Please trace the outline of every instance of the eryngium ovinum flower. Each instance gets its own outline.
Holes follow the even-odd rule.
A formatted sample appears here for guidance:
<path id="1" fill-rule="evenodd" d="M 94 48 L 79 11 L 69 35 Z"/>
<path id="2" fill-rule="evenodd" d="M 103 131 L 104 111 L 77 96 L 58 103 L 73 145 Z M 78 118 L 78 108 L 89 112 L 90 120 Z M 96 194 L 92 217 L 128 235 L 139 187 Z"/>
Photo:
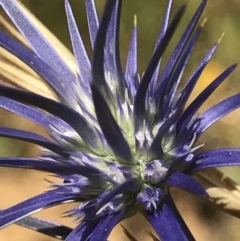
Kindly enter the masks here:
<path id="1" fill-rule="evenodd" d="M 207 2 L 203 0 L 197 9 L 165 65 L 160 66 L 162 56 L 184 12 L 184 6 L 169 20 L 172 1 L 169 0 L 158 38 L 152 55 L 143 74 L 139 75 L 137 69 L 137 31 L 136 20 L 133 28 L 125 70 L 121 66 L 119 54 L 119 32 L 121 0 L 108 0 L 100 22 L 99 22 L 93 0 L 85 0 L 90 38 L 93 51 L 92 60 L 88 57 L 75 22 L 69 2 L 65 1 L 66 12 L 73 50 L 77 65 L 77 71 L 73 72 L 64 61 L 64 56 L 59 56 L 52 45 L 45 38 L 24 12 L 15 0 L 0 0 L 0 4 L 27 41 L 31 47 L 27 47 L 3 32 L 0 33 L 0 45 L 16 56 L 28 65 L 45 80 L 57 96 L 59 102 L 31 92 L 5 86 L 0 87 L 0 104 L 2 108 L 9 110 L 42 126 L 49 132 L 49 138 L 23 130 L 1 127 L 0 132 L 1 136 L 19 139 L 34 143 L 42 147 L 42 155 L 36 158 L 21 157 L 1 158 L 1 166 L 33 169 L 53 173 L 63 180 L 62 184 L 54 184 L 51 189 L 41 194 L 0 212 L 0 225 L 3 227 L 16 222 L 52 236 L 69 241 L 106 240 L 116 223 L 140 211 L 151 224 L 162 241 L 185 240 L 195 240 L 176 209 L 169 191 L 170 186 L 181 188 L 205 199 L 207 195 L 202 185 L 192 178 L 191 174 L 204 168 L 240 164 L 239 149 L 223 149 L 200 152 L 201 146 L 195 144 L 200 135 L 217 120 L 240 106 L 240 94 L 235 95 L 217 104 L 196 117 L 196 112 L 209 96 L 226 78 L 234 70 L 235 65 L 231 66 L 222 73 L 186 107 L 186 103 L 199 77 L 215 52 L 218 43 L 214 44 L 201 60 L 181 89 L 178 87 L 202 27 L 195 27 Z M 80 223 L 72 230 L 47 221 L 25 218 L 38 210 L 70 201 L 79 203 L 78 207 L 67 214 L 78 218 Z"/>

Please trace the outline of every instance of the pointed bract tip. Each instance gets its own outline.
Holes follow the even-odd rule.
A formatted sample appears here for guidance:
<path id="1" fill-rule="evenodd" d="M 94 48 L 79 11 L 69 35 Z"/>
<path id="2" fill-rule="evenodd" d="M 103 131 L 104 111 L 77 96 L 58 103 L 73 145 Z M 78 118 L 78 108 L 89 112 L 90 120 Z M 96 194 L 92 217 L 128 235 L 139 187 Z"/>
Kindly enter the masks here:
<path id="1" fill-rule="evenodd" d="M 231 65 L 231 66 L 233 70 L 237 67 L 239 63 L 237 62 Z"/>
<path id="2" fill-rule="evenodd" d="M 134 27 L 138 26 L 137 25 L 137 16 L 138 15 L 134 14 Z"/>
<path id="3" fill-rule="evenodd" d="M 202 21 L 200 25 L 200 27 L 202 27 L 203 28 L 208 20 L 208 18 L 206 16 Z"/>
<path id="4" fill-rule="evenodd" d="M 217 44 L 219 44 L 222 40 L 225 34 L 225 32 L 223 32 L 219 39 L 218 38 Z"/>

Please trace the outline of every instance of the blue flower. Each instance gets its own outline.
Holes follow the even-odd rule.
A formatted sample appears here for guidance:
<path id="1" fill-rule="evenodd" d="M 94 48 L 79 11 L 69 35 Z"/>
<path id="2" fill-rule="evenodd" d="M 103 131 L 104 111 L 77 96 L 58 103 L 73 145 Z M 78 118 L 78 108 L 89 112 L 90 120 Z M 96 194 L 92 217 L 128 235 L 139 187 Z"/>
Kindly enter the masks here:
<path id="1" fill-rule="evenodd" d="M 138 212 L 142 213 L 151 224 L 162 241 L 195 240 L 175 206 L 169 191 L 170 187 L 174 186 L 185 190 L 203 198 L 207 198 L 207 193 L 200 183 L 190 176 L 195 172 L 205 168 L 240 164 L 240 149 L 223 149 L 201 152 L 202 145 L 195 145 L 198 138 L 205 130 L 219 119 L 240 106 L 240 93 L 222 101 L 198 116 L 196 112 L 217 87 L 226 79 L 237 65 L 232 65 L 222 73 L 186 107 L 186 103 L 197 81 L 217 48 L 218 43 L 214 44 L 199 63 L 183 87 L 179 89 L 179 84 L 202 28 L 196 26 L 207 1 L 203 0 L 197 9 L 165 65 L 161 67 L 161 59 L 184 13 L 184 6 L 180 8 L 170 23 L 169 19 L 172 1 L 169 0 L 158 39 L 151 58 L 142 76 L 139 76 L 137 68 L 137 28 L 135 20 L 133 28 L 125 71 L 121 67 L 119 49 L 119 30 L 121 6 L 121 0 L 108 0 L 101 21 L 99 22 L 93 0 L 86 0 L 86 6 L 90 37 L 93 53 L 92 60 L 88 57 L 73 16 L 69 1 L 65 0 L 65 5 L 72 46 L 76 62 L 76 71 L 71 69 L 64 60 L 64 56 L 59 56 L 54 48 L 32 22 L 19 4 L 14 0 L 0 0 L 2 7 L 28 42 L 29 48 L 2 31 L 0 31 L 0 45 L 20 59 L 39 75 L 52 88 L 57 101 L 23 89 L 0 85 L 0 107 L 24 117 L 44 127 L 49 133 L 49 138 L 24 130 L 0 127 L 0 136 L 24 140 L 41 146 L 41 156 L 35 158 L 23 157 L 1 157 L 0 166 L 31 169 L 54 173 L 64 182 L 52 185 L 52 189 L 0 212 L 0 227 L 14 223 L 18 223 L 49 235 L 70 241 L 87 241 L 106 240 L 110 232 L 118 222 Z M 67 202 L 82 203 L 75 209 L 67 213 L 80 219 L 79 223 L 73 230 L 42 220 L 27 217 L 36 211 Z"/>

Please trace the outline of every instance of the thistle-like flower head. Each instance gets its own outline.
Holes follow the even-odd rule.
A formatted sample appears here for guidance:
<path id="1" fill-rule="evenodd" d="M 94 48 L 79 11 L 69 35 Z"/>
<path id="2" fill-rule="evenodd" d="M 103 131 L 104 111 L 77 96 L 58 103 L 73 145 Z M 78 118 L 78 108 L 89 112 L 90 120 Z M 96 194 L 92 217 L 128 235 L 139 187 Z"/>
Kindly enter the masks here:
<path id="1" fill-rule="evenodd" d="M 93 0 L 86 0 L 87 17 L 93 54 L 92 59 L 88 57 L 75 21 L 69 2 L 65 0 L 65 7 L 76 65 L 72 69 L 64 60 L 64 56 L 59 56 L 51 44 L 31 21 L 27 14 L 15 0 L 0 0 L 0 4 L 28 42 L 29 48 L 3 32 L 0 32 L 0 45 L 32 68 L 51 88 L 56 96 L 56 100 L 16 88 L 0 86 L 0 106 L 26 118 L 44 127 L 50 133 L 48 138 L 32 132 L 4 127 L 0 127 L 0 135 L 32 142 L 42 147 L 42 155 L 35 158 L 21 157 L 0 158 L 0 166 L 27 168 L 53 173 L 64 181 L 55 185 L 48 191 L 0 212 L 0 223 L 2 227 L 15 222 L 28 222 L 25 217 L 41 209 L 67 202 L 79 202 L 79 206 L 67 213 L 80 219 L 76 228 L 64 234 L 56 232 L 48 234 L 70 241 L 87 241 L 106 240 L 113 227 L 123 219 L 139 211 L 147 218 L 162 241 L 185 240 L 195 240 L 191 234 L 174 205 L 168 188 L 176 186 L 203 198 L 207 197 L 205 190 L 190 174 L 204 168 L 226 165 L 235 165 L 240 164 L 239 149 L 223 149 L 200 153 L 201 145 L 196 146 L 196 140 L 206 129 L 223 116 L 240 106 L 240 94 L 235 95 L 219 103 L 197 117 L 196 112 L 209 96 L 228 76 L 234 70 L 235 65 L 231 66 L 222 73 L 186 107 L 186 103 L 199 77 L 215 52 L 218 43 L 214 44 L 199 63 L 183 87 L 178 87 L 202 27 L 196 26 L 207 1 L 203 0 L 197 9 L 165 65 L 161 66 L 161 59 L 184 12 L 183 6 L 169 22 L 172 1 L 169 0 L 159 35 L 151 58 L 143 74 L 139 75 L 137 67 L 137 27 L 135 19 L 124 72 L 120 63 L 119 34 L 121 0 L 108 0 L 101 21 L 99 22 Z M 32 227 L 41 231 L 40 226 L 48 222 L 40 221 L 36 224 L 32 221 Z"/>

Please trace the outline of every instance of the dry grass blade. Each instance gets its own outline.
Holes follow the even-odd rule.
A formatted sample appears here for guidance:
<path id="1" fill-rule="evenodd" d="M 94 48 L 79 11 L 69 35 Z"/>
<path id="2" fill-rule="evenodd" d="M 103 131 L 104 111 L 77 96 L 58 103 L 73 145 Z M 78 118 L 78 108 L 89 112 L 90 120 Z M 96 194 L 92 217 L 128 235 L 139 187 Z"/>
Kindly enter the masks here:
<path id="1" fill-rule="evenodd" d="M 130 232 L 127 228 L 122 225 L 121 225 L 126 236 L 127 236 L 130 241 L 138 241 Z M 147 234 L 148 234 L 152 241 L 161 241 L 150 231 L 145 230 Z"/>
<path id="2" fill-rule="evenodd" d="M 240 216 L 240 185 L 237 183 L 220 171 L 214 168 L 210 169 L 207 169 L 200 172 L 196 174 L 196 178 L 201 181 L 201 182 L 205 187 L 210 197 L 210 202 L 211 202 L 222 210 L 234 216 L 239 218 Z"/>
<path id="3" fill-rule="evenodd" d="M 12 84 L 33 92 L 37 93 L 49 98 L 57 99 L 55 94 L 50 89 L 39 76 L 20 60 L 10 53 L 2 48 L 0 48 L 0 65 L 1 63 L 0 71 L 1 73 L 0 78 L 1 82 L 8 82 Z M 28 17 L 34 24 L 49 42 L 54 46 L 60 56 L 64 56 L 65 61 L 69 68 L 75 73 L 77 69 L 73 54 L 56 38 L 54 34 L 49 31 L 42 23 L 21 4 L 20 5 L 21 9 Z M 9 21 L 6 15 L 5 16 L 1 11 L 0 22 L 1 29 L 3 29 L 15 38 L 28 47 L 28 44 L 21 34 L 17 30 Z"/>
<path id="4" fill-rule="evenodd" d="M 127 228 L 122 225 L 121 225 L 125 234 L 128 238 L 130 241 L 138 241 L 130 232 Z"/>

